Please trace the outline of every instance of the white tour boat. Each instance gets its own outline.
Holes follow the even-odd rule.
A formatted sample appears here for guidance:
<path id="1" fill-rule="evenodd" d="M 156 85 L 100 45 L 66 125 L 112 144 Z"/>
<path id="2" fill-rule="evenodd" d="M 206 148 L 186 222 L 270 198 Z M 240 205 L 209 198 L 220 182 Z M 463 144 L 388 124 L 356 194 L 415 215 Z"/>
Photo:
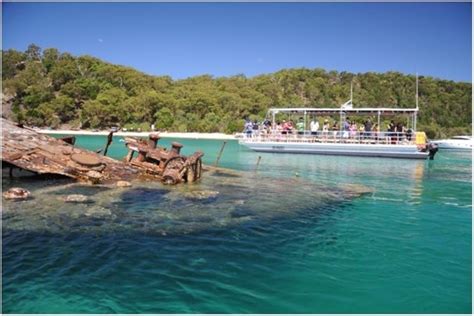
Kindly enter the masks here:
<path id="1" fill-rule="evenodd" d="M 333 155 L 380 157 L 422 159 L 428 158 L 433 159 L 437 149 L 436 145 L 429 143 L 424 132 L 416 132 L 416 123 L 418 108 L 353 108 L 351 99 L 339 108 L 270 108 L 267 116 L 272 118 L 271 126 L 246 134 L 238 140 L 240 144 L 258 152 L 320 154 Z M 379 130 L 370 132 L 362 131 L 349 131 L 341 129 L 347 117 L 362 116 L 377 116 L 377 123 L 380 129 L 380 120 L 381 116 L 397 115 L 397 117 L 407 117 L 406 132 L 383 132 Z M 276 127 L 275 116 L 280 115 L 299 115 L 304 125 L 304 131 L 294 132 L 282 132 Z M 308 117 L 329 117 L 339 115 L 339 126 L 337 130 L 321 130 L 314 132 L 307 130 Z"/>
<path id="2" fill-rule="evenodd" d="M 466 151 L 472 151 L 472 147 L 473 143 L 472 138 L 471 136 L 455 136 L 449 139 L 435 140 L 431 141 L 439 147 L 437 148 L 444 149 Z"/>

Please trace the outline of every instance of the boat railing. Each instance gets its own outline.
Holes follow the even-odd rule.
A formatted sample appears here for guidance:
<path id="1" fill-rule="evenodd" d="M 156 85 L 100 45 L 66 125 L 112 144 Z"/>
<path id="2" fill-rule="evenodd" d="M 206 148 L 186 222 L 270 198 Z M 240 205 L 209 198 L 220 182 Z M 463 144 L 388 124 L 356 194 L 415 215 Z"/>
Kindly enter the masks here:
<path id="1" fill-rule="evenodd" d="M 299 132 L 295 131 L 255 130 L 251 133 L 244 133 L 243 137 L 243 141 L 256 142 L 279 142 L 330 143 L 363 144 L 375 144 L 398 145 L 412 145 L 416 144 L 416 137 L 414 133 L 404 132 L 392 132 L 338 131 L 321 131 L 313 132 L 309 131 Z"/>

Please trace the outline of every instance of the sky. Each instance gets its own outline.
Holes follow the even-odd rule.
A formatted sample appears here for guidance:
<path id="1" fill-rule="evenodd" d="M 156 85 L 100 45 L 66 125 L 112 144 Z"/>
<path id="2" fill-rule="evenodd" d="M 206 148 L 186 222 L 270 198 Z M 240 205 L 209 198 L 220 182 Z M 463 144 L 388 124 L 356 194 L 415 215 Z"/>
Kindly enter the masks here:
<path id="1" fill-rule="evenodd" d="M 3 49 L 25 50 L 31 42 L 43 48 L 53 47 L 75 55 L 91 55 L 111 63 L 129 66 L 152 75 L 167 75 L 177 79 L 206 74 L 218 77 L 243 74 L 249 77 L 288 68 L 305 67 L 358 73 L 396 71 L 458 81 L 471 82 L 472 56 L 471 3 L 2 3 Z"/>

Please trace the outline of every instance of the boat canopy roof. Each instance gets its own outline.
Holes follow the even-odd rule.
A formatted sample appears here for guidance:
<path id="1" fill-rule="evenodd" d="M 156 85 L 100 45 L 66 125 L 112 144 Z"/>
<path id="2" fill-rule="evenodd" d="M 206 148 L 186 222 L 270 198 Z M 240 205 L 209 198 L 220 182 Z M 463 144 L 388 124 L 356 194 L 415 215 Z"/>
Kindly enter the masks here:
<path id="1" fill-rule="evenodd" d="M 383 115 L 392 114 L 415 114 L 420 110 L 417 108 L 387 108 L 383 107 L 377 108 L 357 108 L 349 107 L 327 108 L 298 108 L 271 108 L 267 111 L 271 114 L 286 113 L 324 114 L 334 114 L 338 113 L 355 114 L 365 114 L 370 115 L 385 114 Z"/>

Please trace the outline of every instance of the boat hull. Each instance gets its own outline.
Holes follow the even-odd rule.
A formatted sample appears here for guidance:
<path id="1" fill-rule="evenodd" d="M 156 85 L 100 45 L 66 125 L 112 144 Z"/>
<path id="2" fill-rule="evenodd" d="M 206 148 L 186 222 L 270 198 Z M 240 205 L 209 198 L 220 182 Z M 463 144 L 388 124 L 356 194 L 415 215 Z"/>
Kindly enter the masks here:
<path id="1" fill-rule="evenodd" d="M 283 153 L 293 153 L 308 154 L 329 155 L 352 156 L 373 157 L 396 158 L 423 159 L 429 158 L 429 152 L 422 152 L 417 149 L 416 145 L 395 145 L 375 144 L 323 143 L 311 143 L 271 142 L 262 142 L 250 140 L 240 140 L 240 144 L 258 152 Z"/>
<path id="2" fill-rule="evenodd" d="M 468 152 L 472 151 L 472 143 L 467 142 L 463 143 L 459 142 L 459 143 L 448 142 L 440 141 L 433 141 L 433 143 L 437 145 L 439 149 L 444 150 L 460 151 L 464 151 Z"/>

